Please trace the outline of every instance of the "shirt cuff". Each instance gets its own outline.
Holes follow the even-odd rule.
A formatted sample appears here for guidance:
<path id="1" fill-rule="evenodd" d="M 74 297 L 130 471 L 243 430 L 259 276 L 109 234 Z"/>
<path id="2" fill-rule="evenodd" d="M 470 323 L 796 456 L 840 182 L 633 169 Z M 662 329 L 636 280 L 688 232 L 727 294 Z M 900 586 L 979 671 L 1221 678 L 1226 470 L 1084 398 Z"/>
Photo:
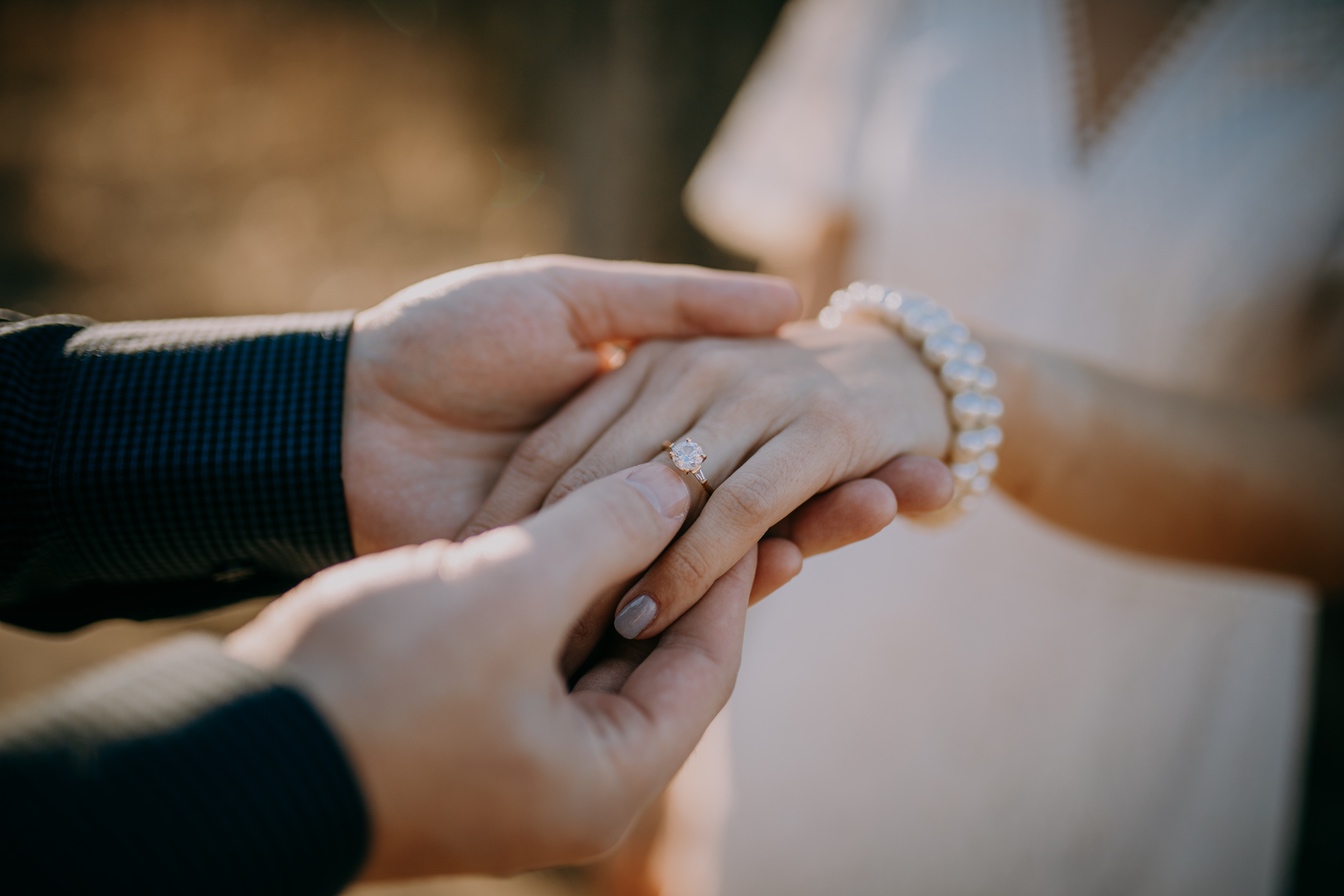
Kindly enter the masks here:
<path id="1" fill-rule="evenodd" d="M 212 638 L 188 635 L 101 669 L 48 697 L 11 712 L 0 723 L 0 788 L 6 807 L 0 815 L 0 841 L 5 844 L 4 880 L 22 892 L 74 892 L 336 894 L 352 880 L 365 860 L 369 835 L 367 815 L 355 774 L 334 735 L 308 700 L 275 676 L 225 657 Z"/>

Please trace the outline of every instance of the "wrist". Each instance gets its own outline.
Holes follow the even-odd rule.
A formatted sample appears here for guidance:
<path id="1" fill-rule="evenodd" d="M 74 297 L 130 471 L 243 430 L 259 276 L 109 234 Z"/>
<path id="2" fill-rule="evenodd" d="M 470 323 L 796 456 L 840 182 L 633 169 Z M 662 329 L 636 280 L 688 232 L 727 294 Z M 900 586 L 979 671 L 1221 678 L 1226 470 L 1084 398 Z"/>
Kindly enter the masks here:
<path id="1" fill-rule="evenodd" d="M 900 453 L 918 455 L 944 460 L 951 452 L 954 433 L 947 409 L 948 399 L 937 373 L 923 359 L 918 348 L 886 326 L 875 322 L 869 325 L 884 332 L 884 338 L 890 341 L 898 358 L 895 374 L 903 389 L 903 396 L 894 411 L 899 415 L 898 425 L 906 440 Z"/>
<path id="2" fill-rule="evenodd" d="M 1003 403 L 994 393 L 998 381 L 996 373 L 986 365 L 986 346 L 972 339 L 968 328 L 956 320 L 947 309 L 922 296 L 903 294 L 876 284 L 853 283 L 845 290 L 836 291 L 819 317 L 819 323 L 830 330 L 839 327 L 849 313 L 882 323 L 900 334 L 935 375 L 946 399 L 945 410 L 951 436 L 944 456 L 952 472 L 956 487 L 949 511 L 973 509 L 991 489 L 991 478 L 999 466 L 998 452 L 1004 437 L 998 424 L 1003 412 Z"/>

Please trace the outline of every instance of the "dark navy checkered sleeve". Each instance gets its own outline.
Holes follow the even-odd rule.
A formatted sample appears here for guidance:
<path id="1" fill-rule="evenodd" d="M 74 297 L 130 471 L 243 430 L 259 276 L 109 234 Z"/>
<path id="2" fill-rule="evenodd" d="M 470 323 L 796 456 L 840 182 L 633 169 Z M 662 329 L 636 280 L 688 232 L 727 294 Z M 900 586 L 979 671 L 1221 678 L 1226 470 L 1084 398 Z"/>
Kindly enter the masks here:
<path id="1" fill-rule="evenodd" d="M 62 316 L 0 321 L 0 620 L 42 630 L 68 630 L 107 617 L 147 618 L 193 611 L 281 590 L 322 568 L 353 556 L 342 488 L 340 445 L 345 358 L 352 313 L 106 324 Z"/>
<path id="2" fill-rule="evenodd" d="M 230 660 L 209 637 L 194 635 L 173 640 L 99 668 L 56 691 L 29 700 L 0 716 L 0 842 L 3 846 L 2 890 L 17 894 L 274 894 L 278 896 L 333 894 L 345 888 L 363 865 L 369 841 L 369 819 L 357 777 L 330 728 L 303 694 L 279 676 Z"/>

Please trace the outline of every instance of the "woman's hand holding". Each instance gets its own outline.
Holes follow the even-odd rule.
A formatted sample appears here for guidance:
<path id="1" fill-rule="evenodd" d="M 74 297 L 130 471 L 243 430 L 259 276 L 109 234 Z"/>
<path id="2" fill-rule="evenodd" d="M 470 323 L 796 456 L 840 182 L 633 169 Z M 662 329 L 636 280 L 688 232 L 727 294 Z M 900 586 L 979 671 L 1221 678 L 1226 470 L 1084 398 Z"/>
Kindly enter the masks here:
<path id="1" fill-rule="evenodd" d="M 895 517 L 894 489 L 932 511 L 951 497 L 951 477 L 935 459 L 944 453 L 949 435 L 944 393 L 920 357 L 905 341 L 879 324 L 857 324 L 830 331 L 810 322 L 786 326 L 782 338 L 648 342 L 635 349 L 624 366 L 599 380 L 523 441 L 465 532 L 482 531 L 518 518 L 608 473 L 661 455 L 660 444 L 689 436 L 706 449 L 703 471 L 715 490 L 706 502 L 703 488 L 691 484 L 703 509 L 693 524 L 631 589 L 616 592 L 592 611 L 596 619 L 617 611 L 617 628 L 624 636 L 646 638 L 659 634 L 767 534 L 785 536 L 761 542 L 761 566 L 775 571 L 755 595 L 788 579 L 778 552 L 801 554 L 830 549 L 872 534 Z M 889 484 L 870 480 L 875 473 Z"/>

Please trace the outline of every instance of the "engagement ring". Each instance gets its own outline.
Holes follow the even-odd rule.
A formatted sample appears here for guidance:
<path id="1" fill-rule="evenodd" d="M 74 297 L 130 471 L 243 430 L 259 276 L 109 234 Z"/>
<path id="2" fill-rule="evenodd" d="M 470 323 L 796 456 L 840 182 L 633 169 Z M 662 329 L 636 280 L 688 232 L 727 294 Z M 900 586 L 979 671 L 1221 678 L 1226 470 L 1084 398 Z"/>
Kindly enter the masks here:
<path id="1" fill-rule="evenodd" d="M 683 438 L 675 443 L 663 442 L 662 447 L 666 450 L 673 464 L 679 471 L 692 475 L 704 488 L 707 494 L 712 493 L 713 488 L 708 482 L 701 469 L 702 464 L 707 458 L 705 451 L 697 442 L 689 438 Z"/>

